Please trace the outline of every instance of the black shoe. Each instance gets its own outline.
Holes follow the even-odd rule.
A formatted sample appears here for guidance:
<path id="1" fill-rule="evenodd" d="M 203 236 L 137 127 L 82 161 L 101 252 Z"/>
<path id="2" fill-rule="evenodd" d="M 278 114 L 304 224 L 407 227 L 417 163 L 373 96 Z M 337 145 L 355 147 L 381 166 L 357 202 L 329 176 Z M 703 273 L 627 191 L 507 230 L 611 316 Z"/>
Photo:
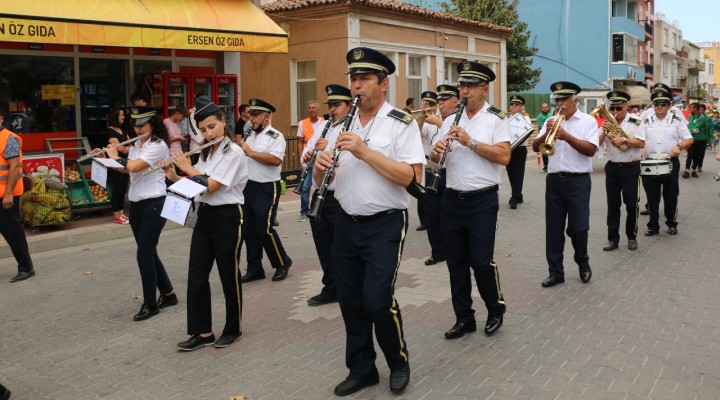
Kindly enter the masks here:
<path id="1" fill-rule="evenodd" d="M 659 230 L 653 229 L 647 229 L 644 235 L 647 236 L 652 236 L 657 235 L 659 234 Z"/>
<path id="2" fill-rule="evenodd" d="M 327 296 L 321 293 L 308 299 L 306 303 L 310 306 L 318 306 L 326 304 L 334 303 L 338 302 L 338 298 L 337 297 L 333 297 Z"/>
<path id="3" fill-rule="evenodd" d="M 618 244 L 619 243 L 610 241 L 611 242 L 606 243 L 606 244 L 603 248 L 604 251 L 611 251 L 618 248 Z"/>
<path id="4" fill-rule="evenodd" d="M 193 351 L 198 349 L 204 347 L 211 345 L 215 342 L 215 338 L 214 333 L 207 337 L 203 337 L 199 334 L 197 334 L 192 336 L 187 340 L 177 344 L 177 348 L 182 351 Z"/>
<path id="5" fill-rule="evenodd" d="M 10 399 L 11 393 L 12 392 L 1 384 L 0 385 L 0 400 L 6 400 Z"/>
<path id="6" fill-rule="evenodd" d="M 689 173 L 687 170 L 683 172 L 682 177 L 685 178 L 689 178 Z"/>
<path id="7" fill-rule="evenodd" d="M 466 333 L 476 332 L 476 325 L 475 321 L 470 323 L 455 323 L 452 328 L 445 333 L 445 339 L 453 339 L 462 337 Z"/>
<path id="8" fill-rule="evenodd" d="M 11 278 L 10 282 L 13 283 L 21 281 L 26 280 L 34 276 L 35 276 L 35 274 L 34 270 L 29 270 L 31 271 L 21 271 L 16 274 L 13 278 Z"/>
<path id="9" fill-rule="evenodd" d="M 429 266 L 437 264 L 437 263 L 445 261 L 445 257 L 435 257 L 431 256 L 431 257 L 427 259 L 424 263 L 427 266 Z"/>
<path id="10" fill-rule="evenodd" d="M 638 246 L 636 240 L 629 240 L 628 243 L 628 249 L 631 250 L 636 250 Z"/>
<path id="11" fill-rule="evenodd" d="M 551 275 L 547 278 L 541 283 L 542 287 L 551 287 L 561 283 L 564 283 L 564 278 L 559 278 L 552 275 Z"/>
<path id="12" fill-rule="evenodd" d="M 140 310 L 133 318 L 134 321 L 140 321 L 148 319 L 155 315 L 159 314 L 159 309 L 157 306 L 153 307 L 143 304 Z"/>
<path id="13" fill-rule="evenodd" d="M 353 379 L 349 377 L 336 386 L 334 390 L 335 395 L 340 396 L 346 396 L 354 393 L 366 387 L 375 385 L 379 383 L 379 378 L 377 370 L 368 374 L 364 377 L 359 379 Z"/>
<path id="14" fill-rule="evenodd" d="M 423 224 L 422 224 L 416 228 L 416 231 L 423 231 L 427 229 L 427 227 Z"/>
<path id="15" fill-rule="evenodd" d="M 168 295 L 160 294 L 160 295 L 157 302 L 157 307 L 160 309 L 167 308 L 165 307 L 173 306 L 178 304 L 178 299 L 175 293 L 174 292 Z"/>
<path id="16" fill-rule="evenodd" d="M 581 269 L 579 272 L 581 281 L 584 283 L 588 283 L 591 279 L 592 275 L 592 272 L 589 266 L 585 269 Z"/>
<path id="17" fill-rule="evenodd" d="M 697 178 L 699 177 L 697 173 L 695 172 L 697 171 L 692 171 L 691 176 Z"/>
<path id="18" fill-rule="evenodd" d="M 510 200 L 510 209 L 517 209 L 517 202 L 514 200 Z"/>
<path id="19" fill-rule="evenodd" d="M 408 362 L 404 366 L 397 370 L 391 370 L 390 375 L 389 384 L 391 392 L 395 394 L 398 394 L 403 392 L 409 383 L 410 379 L 410 368 Z"/>
<path id="20" fill-rule="evenodd" d="M 272 221 L 272 225 L 275 226 L 279 226 L 279 223 L 277 219 L 275 219 Z"/>
<path id="21" fill-rule="evenodd" d="M 228 347 L 233 344 L 239 340 L 242 334 L 241 332 L 240 334 L 236 335 L 223 335 L 218 339 L 213 344 L 215 348 L 224 348 Z"/>
<path id="22" fill-rule="evenodd" d="M 260 272 L 255 273 L 247 272 L 241 279 L 241 283 L 245 283 L 252 282 L 252 281 L 265 279 L 265 275 L 263 270 Z"/>
<path id="23" fill-rule="evenodd" d="M 485 329 L 485 334 L 490 335 L 494 334 L 503 324 L 503 314 L 499 314 L 501 315 L 489 316 L 486 322 Z"/>
<path id="24" fill-rule="evenodd" d="M 640 215 L 642 215 L 646 216 L 650 214 L 648 210 L 646 209 L 642 211 L 641 210 Z"/>
<path id="25" fill-rule="evenodd" d="M 285 266 L 280 267 L 276 268 L 276 270 L 272 278 L 272 281 L 281 281 L 285 279 L 287 277 L 289 268 L 292 266 L 292 260 L 288 257 L 285 262 Z"/>
<path id="26" fill-rule="evenodd" d="M 678 231 L 676 227 L 669 227 L 667 231 L 669 235 L 677 235 L 678 233 Z"/>

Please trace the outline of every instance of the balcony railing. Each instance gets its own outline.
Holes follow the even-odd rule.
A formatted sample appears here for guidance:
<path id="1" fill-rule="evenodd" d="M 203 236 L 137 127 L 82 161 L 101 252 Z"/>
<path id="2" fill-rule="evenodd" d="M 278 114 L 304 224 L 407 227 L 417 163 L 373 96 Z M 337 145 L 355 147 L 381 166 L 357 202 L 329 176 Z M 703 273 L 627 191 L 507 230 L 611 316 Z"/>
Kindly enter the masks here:
<path id="1" fill-rule="evenodd" d="M 680 57 L 684 58 L 688 58 L 689 55 L 687 51 L 683 49 L 679 50 L 677 50 L 676 54 Z"/>
<path id="2" fill-rule="evenodd" d="M 654 66 L 651 64 L 645 64 L 644 69 L 645 67 L 645 72 L 648 74 L 653 74 L 654 72 Z"/>
<path id="3" fill-rule="evenodd" d="M 645 24 L 645 31 L 649 36 L 653 36 L 654 26 L 647 22 Z"/>

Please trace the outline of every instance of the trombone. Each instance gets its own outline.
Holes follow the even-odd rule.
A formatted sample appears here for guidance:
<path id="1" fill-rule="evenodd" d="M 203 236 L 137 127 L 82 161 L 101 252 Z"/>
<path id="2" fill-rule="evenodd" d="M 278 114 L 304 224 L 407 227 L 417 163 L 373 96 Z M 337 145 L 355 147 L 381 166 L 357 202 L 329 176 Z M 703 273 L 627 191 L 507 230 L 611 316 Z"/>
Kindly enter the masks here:
<path id="1" fill-rule="evenodd" d="M 553 118 L 553 128 L 551 132 L 546 132 L 545 142 L 541 144 L 539 149 L 540 153 L 544 155 L 551 156 L 555 153 L 555 149 L 554 144 L 558 130 L 564 125 L 565 119 L 564 115 L 560 114 L 561 109 L 565 107 L 559 106 L 556 110 L 556 114 Z"/>

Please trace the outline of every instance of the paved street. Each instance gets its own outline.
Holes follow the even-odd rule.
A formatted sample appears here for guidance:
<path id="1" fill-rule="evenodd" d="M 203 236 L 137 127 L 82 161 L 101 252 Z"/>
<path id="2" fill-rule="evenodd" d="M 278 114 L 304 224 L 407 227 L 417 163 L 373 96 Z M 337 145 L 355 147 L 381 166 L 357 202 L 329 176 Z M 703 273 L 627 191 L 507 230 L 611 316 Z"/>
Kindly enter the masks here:
<path id="1" fill-rule="evenodd" d="M 412 368 L 411 384 L 402 396 L 393 396 L 388 389 L 388 369 L 378 349 L 381 382 L 350 397 L 367 399 L 717 399 L 720 392 L 720 308 L 717 237 L 720 184 L 711 179 L 720 164 L 709 153 L 700 179 L 681 179 L 678 237 L 669 236 L 663 228 L 659 237 L 642 237 L 648 217 L 640 216 L 639 250 L 629 252 L 624 234 L 618 250 L 608 253 L 601 251 L 606 239 L 603 161 L 596 159 L 591 203 L 590 260 L 594 275 L 590 284 L 580 283 L 568 239 L 566 253 L 566 283 L 546 290 L 539 283 L 548 275 L 544 252 L 544 176 L 532 159 L 528 161 L 523 203 L 516 211 L 508 208 L 509 186 L 501 187 L 496 259 L 508 308 L 504 325 L 494 337 L 487 337 L 480 331 L 455 341 L 444 340 L 443 333 L 454 323 L 446 265 L 426 266 L 422 263 L 429 255 L 425 232 L 417 232 L 417 214 L 414 208 L 395 294 L 402 309 Z M 305 299 L 319 292 L 321 272 L 317 262 L 308 223 L 297 222 L 299 202 L 282 203 L 279 231 L 294 262 L 287 280 L 275 283 L 269 279 L 244 285 L 244 336 L 236 345 L 220 350 L 209 347 L 192 353 L 177 353 L 174 344 L 186 338 L 185 299 L 189 228 L 164 231 L 159 251 L 182 302 L 141 323 L 131 321 L 141 304 L 141 289 L 132 237 L 33 254 L 37 277 L 17 284 L 7 283 L 16 272 L 13 258 L 0 259 L 0 381 L 13 390 L 13 399 L 209 399 L 226 400 L 238 395 L 250 399 L 334 399 L 333 387 L 348 375 L 344 363 L 344 328 L 337 305 L 307 307 Z M 214 271 L 212 277 L 215 334 L 222 330 L 224 315 L 221 286 Z M 483 326 L 486 315 L 477 290 L 473 289 L 478 321 Z"/>

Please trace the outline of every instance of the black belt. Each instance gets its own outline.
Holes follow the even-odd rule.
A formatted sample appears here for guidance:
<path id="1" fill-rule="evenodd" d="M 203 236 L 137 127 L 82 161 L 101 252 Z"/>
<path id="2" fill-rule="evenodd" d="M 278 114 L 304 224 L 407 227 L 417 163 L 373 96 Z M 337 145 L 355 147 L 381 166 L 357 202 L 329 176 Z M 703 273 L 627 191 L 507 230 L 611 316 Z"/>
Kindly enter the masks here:
<path id="1" fill-rule="evenodd" d="M 371 219 L 375 217 L 387 215 L 392 214 L 396 212 L 404 211 L 405 210 L 395 209 L 389 209 L 391 210 L 382 211 L 375 214 L 369 215 L 348 215 L 352 220 L 356 222 L 363 221 Z"/>
<path id="2" fill-rule="evenodd" d="M 557 172 L 553 173 L 549 173 L 548 175 L 556 175 L 561 177 L 565 177 L 582 176 L 589 175 L 589 173 L 585 172 L 586 173 L 572 172 Z"/>
<path id="3" fill-rule="evenodd" d="M 619 162 L 607 161 L 610 163 L 621 167 L 626 166 L 639 165 L 640 163 L 640 161 L 638 159 L 637 161 L 625 162 Z"/>
<path id="4" fill-rule="evenodd" d="M 498 185 L 494 185 L 486 188 L 470 191 L 458 191 L 450 188 L 446 189 L 446 192 L 457 197 L 462 200 L 466 199 L 470 199 L 482 196 L 488 194 L 493 193 L 498 191 Z"/>
<path id="5" fill-rule="evenodd" d="M 202 207 L 220 208 L 221 207 L 236 207 L 239 205 L 237 204 L 228 204 L 216 205 L 212 205 L 205 203 L 201 202 L 198 204 Z"/>

